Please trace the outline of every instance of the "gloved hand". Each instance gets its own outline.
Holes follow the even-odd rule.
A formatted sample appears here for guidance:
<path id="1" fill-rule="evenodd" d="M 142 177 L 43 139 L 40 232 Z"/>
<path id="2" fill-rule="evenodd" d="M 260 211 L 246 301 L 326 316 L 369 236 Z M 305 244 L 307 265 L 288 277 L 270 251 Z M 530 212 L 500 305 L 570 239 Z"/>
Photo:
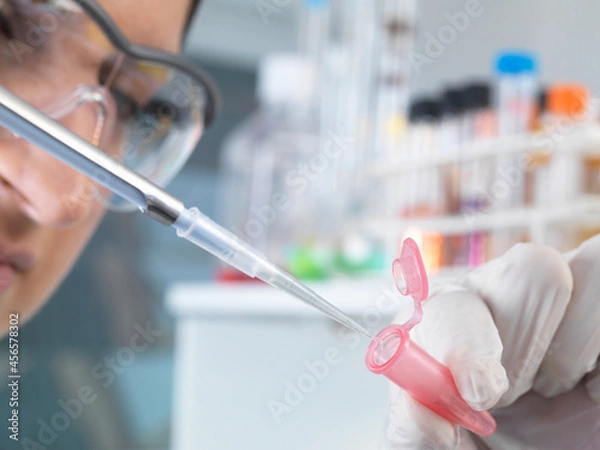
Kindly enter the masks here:
<path id="1" fill-rule="evenodd" d="M 490 409 L 498 424 L 497 432 L 489 438 L 482 439 L 446 421 L 419 404 L 395 386 L 391 385 L 391 399 L 383 449 L 498 449 L 589 450 L 600 449 L 600 368 L 596 365 L 600 354 L 600 235 L 565 256 L 550 248 L 532 244 L 519 244 L 499 258 L 465 275 L 454 284 L 436 289 L 425 303 L 423 321 L 411 331 L 412 339 L 451 370 L 461 395 L 475 409 Z"/>

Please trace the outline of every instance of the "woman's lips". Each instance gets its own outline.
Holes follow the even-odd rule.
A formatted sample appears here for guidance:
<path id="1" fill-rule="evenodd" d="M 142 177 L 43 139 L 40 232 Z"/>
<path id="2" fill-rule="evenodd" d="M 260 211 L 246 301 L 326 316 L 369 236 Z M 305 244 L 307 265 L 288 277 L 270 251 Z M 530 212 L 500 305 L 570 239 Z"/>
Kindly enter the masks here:
<path id="1" fill-rule="evenodd" d="M 32 267 L 34 263 L 34 259 L 32 255 L 28 253 L 19 251 L 8 251 L 0 244 L 0 265 L 7 265 L 12 267 L 15 271 L 20 272 L 24 272 L 28 270 Z"/>
<path id="2" fill-rule="evenodd" d="M 4 263 L 0 263 L 0 294 L 2 294 L 8 290 L 13 284 L 15 280 L 16 276 L 16 271 L 14 267 L 9 264 Z"/>
<path id="3" fill-rule="evenodd" d="M 26 272 L 33 266 L 34 262 L 33 256 L 24 252 L 7 252 L 0 247 L 0 294 L 2 294 L 8 290 L 15 282 L 17 274 Z"/>

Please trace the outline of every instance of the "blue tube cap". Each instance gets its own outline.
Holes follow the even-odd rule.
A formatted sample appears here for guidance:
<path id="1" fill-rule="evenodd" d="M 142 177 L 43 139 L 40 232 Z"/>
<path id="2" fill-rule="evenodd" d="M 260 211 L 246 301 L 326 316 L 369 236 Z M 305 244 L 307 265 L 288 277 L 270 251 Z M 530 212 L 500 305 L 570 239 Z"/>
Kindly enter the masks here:
<path id="1" fill-rule="evenodd" d="M 501 74 L 511 74 L 532 73 L 537 71 L 537 60 L 534 54 L 529 52 L 514 52 L 503 52 L 499 54 L 496 60 L 496 71 Z"/>
<path id="2" fill-rule="evenodd" d="M 310 8 L 318 8 L 325 7 L 327 3 L 327 0 L 305 0 L 305 4 Z"/>

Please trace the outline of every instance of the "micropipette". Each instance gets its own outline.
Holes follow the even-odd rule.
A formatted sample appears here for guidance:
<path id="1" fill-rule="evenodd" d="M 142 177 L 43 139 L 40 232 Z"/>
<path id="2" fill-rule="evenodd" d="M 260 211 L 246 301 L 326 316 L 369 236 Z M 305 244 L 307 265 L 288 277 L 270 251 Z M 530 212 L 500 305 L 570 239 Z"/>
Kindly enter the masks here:
<path id="1" fill-rule="evenodd" d="M 235 235 L 211 220 L 195 208 L 187 209 L 181 201 L 77 135 L 53 120 L 0 85 L 0 125 L 49 153 L 138 207 L 143 213 L 166 226 L 173 226 L 179 235 L 253 278 L 258 278 L 275 287 L 286 292 L 323 313 L 343 325 L 372 339 L 376 338 L 373 334 L 297 279 L 268 260 L 260 253 Z"/>

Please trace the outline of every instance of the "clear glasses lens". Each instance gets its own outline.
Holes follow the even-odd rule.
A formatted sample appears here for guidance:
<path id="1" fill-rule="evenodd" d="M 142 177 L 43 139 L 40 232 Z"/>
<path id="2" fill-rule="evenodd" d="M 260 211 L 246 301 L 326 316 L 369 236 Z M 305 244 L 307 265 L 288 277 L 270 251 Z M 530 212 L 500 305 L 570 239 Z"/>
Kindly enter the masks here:
<path id="1" fill-rule="evenodd" d="M 130 58 L 116 49 L 98 26 L 73 0 L 34 1 L 30 0 L 0 0 L 0 84 L 30 103 L 51 115 L 64 118 L 63 124 L 157 184 L 164 185 L 179 171 L 195 147 L 202 133 L 206 93 L 204 87 L 190 76 L 175 69 L 160 64 Z M 87 104 L 84 109 L 95 112 L 96 117 L 88 120 L 94 125 L 80 123 L 68 113 Z M 114 210 L 130 210 L 130 205 L 103 194 L 99 199 Z"/>

